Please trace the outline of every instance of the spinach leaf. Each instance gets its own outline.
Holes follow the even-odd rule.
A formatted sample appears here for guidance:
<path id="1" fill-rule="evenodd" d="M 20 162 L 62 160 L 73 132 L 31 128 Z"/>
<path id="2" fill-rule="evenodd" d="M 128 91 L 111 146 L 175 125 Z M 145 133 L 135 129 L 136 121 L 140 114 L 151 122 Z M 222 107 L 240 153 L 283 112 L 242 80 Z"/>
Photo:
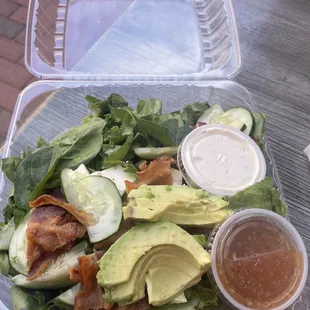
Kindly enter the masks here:
<path id="1" fill-rule="evenodd" d="M 178 120 L 176 119 L 171 119 L 169 120 L 162 125 L 167 128 L 170 137 L 175 144 L 175 145 L 179 145 L 186 135 L 188 135 L 192 130 L 189 126 L 188 124 L 185 124 L 181 127 L 178 126 Z"/>
<path id="2" fill-rule="evenodd" d="M 86 96 L 85 98 L 89 104 L 89 109 L 93 111 L 94 111 L 93 117 L 99 117 L 103 118 L 105 114 L 110 113 L 110 107 L 124 107 L 128 106 L 128 104 L 123 97 L 118 94 L 111 94 L 110 96 L 103 100 L 97 98 L 92 96 Z"/>
<path id="3" fill-rule="evenodd" d="M 145 100 L 138 100 L 137 113 L 140 117 L 144 117 L 151 116 L 162 113 L 162 101 L 157 99 L 152 99 L 150 98 Z"/>
<path id="4" fill-rule="evenodd" d="M 144 133 L 151 137 L 152 137 L 157 140 L 164 146 L 174 146 L 177 144 L 170 138 L 170 134 L 169 129 L 164 126 L 149 120 L 138 118 L 137 119 L 137 131 L 143 132 Z"/>
<path id="5" fill-rule="evenodd" d="M 56 173 L 66 168 L 75 168 L 82 164 L 87 164 L 91 160 L 100 152 L 101 146 L 103 142 L 103 137 L 102 132 L 107 122 L 99 118 L 94 118 L 93 120 L 85 124 L 75 127 L 69 129 L 54 139 L 51 143 L 52 146 L 57 146 L 61 151 L 62 155 L 55 169 Z"/>
<path id="6" fill-rule="evenodd" d="M 0 251 L 0 272 L 2 275 L 7 277 L 9 274 L 10 267 L 8 255 L 6 251 Z"/>
<path id="7" fill-rule="evenodd" d="M 249 208 L 249 207 L 265 209 L 268 210 L 273 211 L 283 216 L 287 216 L 287 206 L 284 201 L 281 200 L 278 191 L 275 189 L 273 181 L 270 177 L 266 177 L 263 181 L 259 182 L 244 190 L 237 193 L 233 196 L 228 198 L 229 204 L 229 208 L 234 210 L 244 208 Z"/>
<path id="8" fill-rule="evenodd" d="M 31 150 L 29 145 L 26 145 L 26 150 L 21 152 L 21 158 L 24 159 L 29 155 L 32 154 Z"/>
<path id="9" fill-rule="evenodd" d="M 17 168 L 16 173 L 14 185 L 15 185 L 14 198 L 16 205 L 20 208 L 26 211 L 28 210 L 28 202 L 36 198 L 43 193 L 44 187 L 46 182 L 52 175 L 57 164 L 59 160 L 62 155 L 61 149 L 56 146 L 48 146 L 50 147 L 41 148 L 29 155 L 21 162 Z"/>
<path id="10" fill-rule="evenodd" d="M 4 209 L 3 212 L 4 219 L 6 224 L 14 217 L 14 214 L 15 210 L 17 207 L 14 200 L 14 194 L 10 196 L 9 196 L 7 204 Z"/>
<path id="11" fill-rule="evenodd" d="M 21 163 L 22 159 L 18 157 L 12 156 L 10 157 L 1 159 L 0 162 L 0 168 L 6 176 L 11 182 L 14 182 L 16 171 L 19 164 Z"/>
<path id="12" fill-rule="evenodd" d="M 186 123 L 189 125 L 196 125 L 197 122 L 200 116 L 209 108 L 210 108 L 209 104 L 205 102 L 204 103 L 196 102 L 198 103 L 194 103 L 186 105 L 182 111 L 181 114 L 184 121 Z"/>
<path id="13" fill-rule="evenodd" d="M 124 161 L 131 148 L 133 140 L 133 135 L 129 135 L 126 140 L 124 144 L 122 146 L 118 146 L 118 145 L 113 148 L 108 149 L 105 153 L 107 155 L 104 159 L 102 168 L 106 168 L 114 166 L 118 161 Z"/>
<path id="14" fill-rule="evenodd" d="M 49 146 L 49 143 L 48 142 L 44 140 L 42 136 L 40 136 L 37 141 L 36 144 L 37 148 L 45 147 Z"/>

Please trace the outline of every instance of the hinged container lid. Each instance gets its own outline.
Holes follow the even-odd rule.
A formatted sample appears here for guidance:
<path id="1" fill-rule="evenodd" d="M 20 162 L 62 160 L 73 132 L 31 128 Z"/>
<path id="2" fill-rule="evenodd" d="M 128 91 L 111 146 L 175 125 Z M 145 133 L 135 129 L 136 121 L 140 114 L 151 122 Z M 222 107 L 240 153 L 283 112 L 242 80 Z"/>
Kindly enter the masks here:
<path id="1" fill-rule="evenodd" d="M 188 80 L 204 80 L 232 78 L 241 70 L 241 63 L 239 43 L 233 11 L 230 0 L 41 0 L 31 0 L 29 8 L 26 41 L 26 55 L 25 60 L 26 66 L 31 73 L 43 79 L 119 80 Z"/>

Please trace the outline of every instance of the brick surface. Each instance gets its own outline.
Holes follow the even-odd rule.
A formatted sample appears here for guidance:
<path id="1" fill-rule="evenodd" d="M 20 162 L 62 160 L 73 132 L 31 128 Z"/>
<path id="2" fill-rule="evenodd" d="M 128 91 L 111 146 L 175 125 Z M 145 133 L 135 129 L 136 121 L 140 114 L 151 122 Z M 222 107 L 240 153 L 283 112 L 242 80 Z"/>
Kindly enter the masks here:
<path id="1" fill-rule="evenodd" d="M 25 25 L 21 24 L 9 19 L 8 18 L 4 16 L 0 16 L 0 35 L 7 37 L 8 39 L 12 39 L 24 29 Z"/>
<path id="2" fill-rule="evenodd" d="M 0 55 L 1 57 L 11 61 L 16 62 L 24 55 L 24 46 L 17 42 L 12 40 L 7 39 L 7 38 L 0 35 Z"/>
<path id="3" fill-rule="evenodd" d="M 19 5 L 15 3 L 8 0 L 0 0 L 0 15 L 2 15 L 8 17 L 16 11 L 19 7 Z"/>
<path id="4" fill-rule="evenodd" d="M 10 122 L 12 114 L 12 113 L 6 110 L 2 109 L 0 109 L 0 125 L 1 123 L 0 130 L 0 134 L 2 137 L 6 137 Z"/>
<path id="5" fill-rule="evenodd" d="M 7 84 L 0 82 L 0 95 L 1 93 L 0 100 L 0 108 L 3 108 L 9 111 L 13 111 L 15 106 L 16 100 L 21 90 L 13 87 Z M 0 121 L 0 132 L 1 130 L 2 124 Z"/>
<path id="6" fill-rule="evenodd" d="M 4 83 L 8 84 L 18 89 L 23 88 L 32 77 L 32 75 L 27 71 L 25 67 L 17 63 L 13 63 L 2 58 L 0 58 L 0 80 Z"/>
<path id="7" fill-rule="evenodd" d="M 9 0 L 16 3 L 17 3 L 26 7 L 28 7 L 29 3 L 29 0 Z"/>
<path id="8" fill-rule="evenodd" d="M 20 6 L 17 11 L 14 12 L 10 17 L 10 19 L 18 23 L 25 24 L 27 23 L 27 13 L 28 11 L 26 7 Z"/>
<path id="9" fill-rule="evenodd" d="M 23 45 L 25 45 L 25 39 L 26 29 L 23 29 L 14 39 L 14 41 L 16 41 Z"/>

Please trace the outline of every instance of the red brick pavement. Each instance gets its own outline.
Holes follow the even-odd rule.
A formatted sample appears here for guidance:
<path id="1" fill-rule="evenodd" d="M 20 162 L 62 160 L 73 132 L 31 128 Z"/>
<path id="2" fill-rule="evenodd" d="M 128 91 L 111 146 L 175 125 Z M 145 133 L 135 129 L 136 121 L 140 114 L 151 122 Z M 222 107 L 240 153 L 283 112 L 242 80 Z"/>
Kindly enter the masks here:
<path id="1" fill-rule="evenodd" d="M 0 147 L 5 140 L 9 123 L 16 100 L 17 96 L 24 87 L 35 80 L 33 76 L 27 71 L 24 65 L 24 51 L 25 29 L 28 5 L 29 0 L 0 0 Z"/>

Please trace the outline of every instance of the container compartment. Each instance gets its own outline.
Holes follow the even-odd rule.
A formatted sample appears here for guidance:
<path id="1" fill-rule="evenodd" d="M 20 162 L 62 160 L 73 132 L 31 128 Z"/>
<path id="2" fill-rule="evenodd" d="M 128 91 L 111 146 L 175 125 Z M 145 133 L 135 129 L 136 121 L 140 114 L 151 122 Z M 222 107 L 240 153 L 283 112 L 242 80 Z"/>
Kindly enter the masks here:
<path id="1" fill-rule="evenodd" d="M 238 37 L 230 0 L 104 0 L 33 0 L 30 5 L 28 21 L 26 52 L 26 65 L 29 71 L 39 77 L 57 79 L 95 78 L 100 79 L 133 79 L 137 77 L 145 79 L 197 79 L 230 78 L 239 72 L 241 65 Z"/>

